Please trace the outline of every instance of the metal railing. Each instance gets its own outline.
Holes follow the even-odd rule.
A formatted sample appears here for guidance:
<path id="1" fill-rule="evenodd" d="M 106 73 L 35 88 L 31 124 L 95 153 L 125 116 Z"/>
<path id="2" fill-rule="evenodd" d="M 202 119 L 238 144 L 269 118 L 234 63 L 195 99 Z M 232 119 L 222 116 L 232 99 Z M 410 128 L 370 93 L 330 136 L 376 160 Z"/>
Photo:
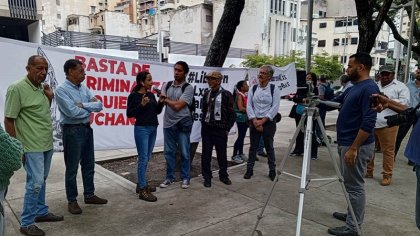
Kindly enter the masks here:
<path id="1" fill-rule="evenodd" d="M 24 0 L 26 1 L 18 0 L 8 0 L 10 15 L 11 17 L 15 18 L 31 20 L 37 20 L 37 11 L 36 0 Z"/>
<path id="2" fill-rule="evenodd" d="M 170 41 L 168 44 L 163 46 L 169 46 L 170 50 L 169 51 L 170 53 L 179 54 L 194 55 L 203 56 L 207 56 L 210 46 L 210 45 L 193 44 L 189 43 L 178 42 Z M 234 58 L 242 58 L 246 55 L 250 55 L 255 54 L 258 52 L 256 50 L 237 48 L 230 47 L 227 57 Z"/>

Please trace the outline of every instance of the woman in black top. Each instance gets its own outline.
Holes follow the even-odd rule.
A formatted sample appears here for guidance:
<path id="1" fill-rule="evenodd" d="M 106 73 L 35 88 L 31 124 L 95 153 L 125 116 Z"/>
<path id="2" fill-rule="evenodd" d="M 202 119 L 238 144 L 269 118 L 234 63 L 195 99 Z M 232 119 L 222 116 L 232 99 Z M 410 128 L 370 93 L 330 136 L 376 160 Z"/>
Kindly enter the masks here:
<path id="1" fill-rule="evenodd" d="M 153 202 L 158 200 L 151 192 L 156 191 L 156 188 L 148 185 L 146 177 L 146 174 L 148 162 L 151 157 L 155 142 L 157 133 L 158 119 L 158 114 L 160 114 L 164 106 L 162 100 L 157 101 L 154 94 L 150 92 L 153 83 L 151 74 L 148 72 L 139 72 L 136 77 L 136 85 L 127 100 L 127 118 L 135 117 L 134 137 L 135 139 L 138 155 L 138 163 L 137 167 L 138 183 L 136 190 L 139 194 L 139 198 L 143 200 Z"/>
<path id="2" fill-rule="evenodd" d="M 294 151 L 290 154 L 293 156 L 299 156 L 303 155 L 304 151 L 304 133 L 299 131 L 296 141 Z M 318 91 L 317 84 L 318 80 L 316 74 L 311 72 L 306 75 L 306 82 L 312 82 L 312 87 L 314 88 L 313 92 L 316 97 L 318 95 Z M 313 132 L 311 150 L 311 159 L 316 161 L 318 150 L 318 143 L 317 138 L 315 132 Z M 308 92 L 308 88 L 306 89 L 298 89 L 296 96 L 292 99 L 295 103 L 299 104 L 303 103 L 303 99 L 306 98 Z M 292 118 L 296 119 L 295 120 L 296 126 L 299 124 L 302 114 L 296 113 L 296 106 L 293 106 L 294 111 L 291 111 Z M 317 124 L 315 119 L 313 125 L 313 130 L 315 131 Z M 308 85 L 305 86 L 308 87 Z"/>

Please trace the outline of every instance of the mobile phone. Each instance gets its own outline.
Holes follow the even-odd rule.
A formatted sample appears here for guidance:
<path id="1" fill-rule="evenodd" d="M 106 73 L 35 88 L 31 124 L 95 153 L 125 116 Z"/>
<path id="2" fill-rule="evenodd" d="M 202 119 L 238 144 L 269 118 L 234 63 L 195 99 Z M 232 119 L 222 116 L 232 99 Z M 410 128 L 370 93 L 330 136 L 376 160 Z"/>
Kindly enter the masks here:
<path id="1" fill-rule="evenodd" d="M 152 87 L 154 88 L 151 90 L 155 91 L 158 97 L 161 95 L 161 90 L 156 87 Z"/>

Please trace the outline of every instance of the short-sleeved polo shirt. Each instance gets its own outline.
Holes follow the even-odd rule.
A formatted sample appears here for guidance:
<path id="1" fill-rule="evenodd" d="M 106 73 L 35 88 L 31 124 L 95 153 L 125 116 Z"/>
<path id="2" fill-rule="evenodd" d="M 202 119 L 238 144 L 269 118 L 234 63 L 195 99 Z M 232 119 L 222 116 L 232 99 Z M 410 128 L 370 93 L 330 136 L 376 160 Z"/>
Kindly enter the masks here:
<path id="1" fill-rule="evenodd" d="M 187 82 L 185 81 L 182 83 L 177 85 L 176 86 L 174 81 L 171 86 L 167 89 L 166 94 L 166 95 L 170 100 L 175 101 L 184 100 L 187 104 L 191 104 L 193 96 L 194 96 L 194 89 L 191 84 L 185 88 L 184 92 L 182 92 L 182 86 Z M 178 111 L 176 111 L 170 107 L 166 106 L 164 118 L 164 123 L 162 127 L 167 128 L 171 127 L 176 124 L 181 120 L 186 117 L 190 117 L 191 115 L 188 106 L 186 106 L 182 109 Z"/>
<path id="2" fill-rule="evenodd" d="M 18 82 L 9 86 L 6 96 L 5 109 L 5 117 L 15 119 L 15 126 L 17 139 L 21 141 L 24 147 L 24 152 L 43 152 L 53 149 L 52 123 L 51 118 L 49 101 L 42 88 L 34 86 L 29 79 L 26 77 Z"/>

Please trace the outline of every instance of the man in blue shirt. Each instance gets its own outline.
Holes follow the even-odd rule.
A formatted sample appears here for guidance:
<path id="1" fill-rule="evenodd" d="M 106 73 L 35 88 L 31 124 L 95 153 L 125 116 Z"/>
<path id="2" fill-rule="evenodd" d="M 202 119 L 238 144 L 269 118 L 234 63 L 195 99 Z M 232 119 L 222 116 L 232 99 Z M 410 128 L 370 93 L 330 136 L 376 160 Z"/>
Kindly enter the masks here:
<path id="1" fill-rule="evenodd" d="M 91 92 L 85 85 L 81 84 L 85 78 L 85 72 L 81 62 L 74 59 L 70 59 L 64 63 L 64 71 L 66 75 L 66 81 L 58 86 L 55 96 L 60 112 L 60 123 L 63 128 L 64 159 L 66 167 L 65 176 L 65 185 L 69 212 L 73 214 L 80 214 L 83 212 L 77 202 L 77 198 L 78 192 L 76 179 L 79 162 L 81 166 L 84 194 L 84 202 L 87 204 L 106 204 L 108 200 L 97 197 L 94 193 L 94 168 L 95 164 L 94 157 L 94 150 L 93 131 L 90 125 L 90 116 L 91 112 L 98 112 L 102 110 L 102 104 Z"/>
<path id="2" fill-rule="evenodd" d="M 374 138 L 373 134 L 376 120 L 376 112 L 370 106 L 370 98 L 372 94 L 379 93 L 379 89 L 375 82 L 370 79 L 369 75 L 372 64 L 372 60 L 369 54 L 363 53 L 357 53 L 349 57 L 347 72 L 354 86 L 347 90 L 335 100 L 343 104 L 336 122 L 338 150 L 340 157 L 340 167 L 344 180 L 344 184 L 347 191 L 356 217 L 356 222 L 349 213 L 344 213 L 334 212 L 333 217 L 347 222 L 344 226 L 327 229 L 331 235 L 349 236 L 357 236 L 356 223 L 360 226 L 363 222 L 365 210 L 365 205 L 364 174 L 366 173 L 367 163 L 371 156 L 374 150 Z"/>
<path id="3" fill-rule="evenodd" d="M 272 67 L 265 65 L 260 68 L 258 78 L 259 80 L 259 84 L 249 90 L 247 108 L 248 119 L 250 120 L 250 143 L 249 156 L 247 164 L 247 170 L 244 176 L 245 179 L 250 179 L 253 174 L 253 169 L 255 162 L 257 149 L 261 136 L 263 138 L 268 157 L 269 173 L 269 178 L 273 181 L 276 175 L 275 168 L 275 154 L 273 144 L 273 140 L 276 130 L 276 123 L 273 119 L 277 115 L 280 102 L 280 91 L 278 87 L 269 83 L 274 73 Z"/>

